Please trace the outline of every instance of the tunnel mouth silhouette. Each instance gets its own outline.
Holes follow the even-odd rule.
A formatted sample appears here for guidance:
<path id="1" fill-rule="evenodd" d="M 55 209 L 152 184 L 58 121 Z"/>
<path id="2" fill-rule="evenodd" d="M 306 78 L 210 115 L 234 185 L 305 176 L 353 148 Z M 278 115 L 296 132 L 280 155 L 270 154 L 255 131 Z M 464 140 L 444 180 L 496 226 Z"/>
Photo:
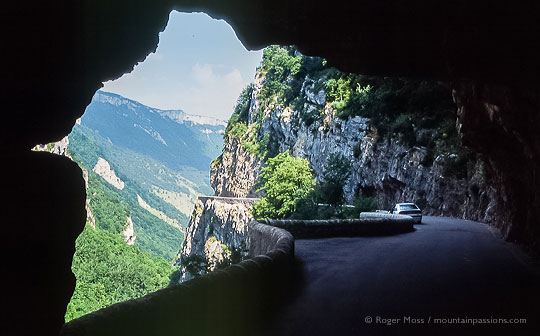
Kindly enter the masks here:
<path id="1" fill-rule="evenodd" d="M 89 6 L 87 14 L 74 2 L 65 7 L 24 2 L 7 22 L 9 28 L 5 43 L 22 51 L 11 55 L 15 71 L 5 79 L 16 89 L 7 91 L 14 98 L 5 101 L 5 111 L 18 111 L 7 115 L 2 134 L 3 150 L 7 151 L 6 159 L 14 163 L 7 169 L 14 180 L 5 182 L 12 196 L 5 206 L 14 212 L 3 216 L 13 223 L 41 223 L 45 227 L 56 227 L 60 223 L 75 223 L 62 232 L 42 236 L 48 243 L 39 242 L 31 252 L 21 250 L 19 244 L 29 242 L 21 238 L 6 243 L 7 251 L 17 251 L 30 261 L 46 249 L 52 255 L 59 251 L 56 260 L 43 256 L 31 275 L 48 273 L 73 254 L 70 246 L 79 232 L 78 224 L 84 223 L 81 193 L 84 187 L 78 169 L 66 161 L 53 162 L 39 154 L 27 154 L 27 150 L 36 144 L 59 140 L 66 134 L 98 88 L 103 79 L 118 77 L 155 47 L 159 26 L 163 27 L 170 3 L 122 7 L 123 3 L 97 15 L 96 8 Z M 464 5 L 467 10 L 450 8 L 442 3 L 440 11 L 455 14 L 435 17 L 431 21 L 442 26 L 450 19 L 453 29 L 442 32 L 435 23 L 430 36 L 445 36 L 442 50 L 429 43 L 430 39 L 413 33 L 424 21 L 413 15 L 405 24 L 383 10 L 381 16 L 365 17 L 367 24 L 355 27 L 362 32 L 377 19 L 391 24 L 385 39 L 373 29 L 368 37 L 368 48 L 380 49 L 381 45 L 369 42 L 379 40 L 389 44 L 391 50 L 407 49 L 401 63 L 385 54 L 378 58 L 377 52 L 350 63 L 336 55 L 347 53 L 342 50 L 337 53 L 306 46 L 313 43 L 304 39 L 300 44 L 304 53 L 325 55 L 348 70 L 363 73 L 362 69 L 379 74 L 413 74 L 435 78 L 452 79 L 457 99 L 465 117 L 464 139 L 478 151 L 492 158 L 495 163 L 491 173 L 501 186 L 506 186 L 499 197 L 510 200 L 507 213 L 499 222 L 504 236 L 531 245 L 533 251 L 538 251 L 538 227 L 534 225 L 537 212 L 531 210 L 530 203 L 538 198 L 535 177 L 538 171 L 535 146 L 523 149 L 519 143 L 522 139 L 536 141 L 526 133 L 528 128 L 513 122 L 506 123 L 504 131 L 485 117 L 487 110 L 504 119 L 510 115 L 522 116 L 524 120 L 536 120 L 538 102 L 522 93 L 525 86 L 536 87 L 538 53 L 526 49 L 535 39 L 537 20 L 526 19 L 536 12 L 531 10 L 520 13 L 521 5 L 510 8 L 499 6 Z M 33 310 L 42 321 L 52 316 L 43 330 L 36 327 L 41 322 L 14 315 L 12 325 L 34 327 L 37 331 L 57 329 L 58 319 L 54 312 L 63 309 L 57 303 L 69 295 L 69 275 L 62 273 L 67 267 L 60 267 L 55 279 L 47 278 L 43 285 L 24 280 L 24 286 L 9 280 L 16 293 L 39 293 L 35 295 L 23 294 L 9 301 L 14 311 Z M 259 25 L 247 32 L 253 24 L 248 20 L 234 23 L 244 32 L 239 34 L 252 46 L 274 43 L 289 44 L 310 34 L 284 29 L 284 20 L 267 20 L 281 12 L 271 6 L 262 8 L 269 14 L 259 21 L 273 28 L 274 21 L 283 26 L 275 28 L 276 34 L 261 33 L 266 42 L 252 38 L 260 32 Z M 126 41 L 133 42 L 128 36 L 136 36 L 141 42 L 129 48 L 113 47 L 96 31 L 89 34 L 84 47 L 73 38 L 86 33 L 85 27 L 74 22 L 78 19 L 102 28 L 116 37 L 124 35 Z M 35 179 L 37 175 L 55 176 L 56 181 L 70 181 L 58 191 L 52 192 L 57 186 Z M 56 205 L 57 215 L 42 205 L 43 199 L 51 196 L 63 201 Z M 16 42 L 18 34 L 12 34 L 15 25 L 22 32 L 28 32 L 29 43 Z M 29 307 L 21 302 L 32 302 L 38 296 L 54 304 Z M 13 273 L 28 275 L 30 271 L 8 260 Z M 494 17 L 500 18 L 509 25 L 493 30 L 488 22 L 497 22 Z M 224 15 L 220 4 L 207 4 L 215 16 Z M 21 22 L 37 22 L 38 30 L 15 24 L 19 18 Z M 13 229 L 14 237 L 28 237 L 28 229 Z M 430 46 L 412 52 L 406 44 Z M 521 21 L 528 29 L 510 29 Z M 418 59 L 406 69 L 411 55 L 417 55 Z M 28 210 L 28 204 L 39 204 L 34 213 Z M 145 20 L 140 20 L 140 9 L 147 10 Z M 125 20 L 128 16 L 138 21 L 136 26 Z M 34 192 L 22 194 L 21 186 Z M 318 21 L 306 14 L 306 19 L 314 22 L 311 27 Z M 50 166 L 65 173 L 58 176 Z M 461 19 L 458 11 L 470 13 Z M 412 44 L 406 36 L 415 36 Z M 469 34 L 469 27 L 474 27 L 474 34 Z M 407 29 L 394 30 L 404 24 Z M 379 7 L 366 8 L 367 13 Z M 39 68 L 50 61 L 45 70 Z M 319 10 L 315 7 L 310 7 L 315 14 Z M 55 92 L 55 88 L 62 88 L 62 93 Z M 406 41 L 397 44 L 391 40 Z M 325 40 L 323 34 L 316 38 Z M 330 28 L 330 34 L 338 35 Z M 49 292 L 51 297 L 42 297 Z M 513 63 L 506 60 L 519 60 Z"/>

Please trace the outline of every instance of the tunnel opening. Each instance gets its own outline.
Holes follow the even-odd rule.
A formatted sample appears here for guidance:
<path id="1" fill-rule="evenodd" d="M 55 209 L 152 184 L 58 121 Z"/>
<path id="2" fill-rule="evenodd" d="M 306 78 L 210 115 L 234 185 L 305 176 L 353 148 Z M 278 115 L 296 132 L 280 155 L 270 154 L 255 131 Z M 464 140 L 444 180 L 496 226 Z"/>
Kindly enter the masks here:
<path id="1" fill-rule="evenodd" d="M 486 219 L 503 228 L 503 233 L 533 246 L 538 246 L 538 228 L 535 224 L 536 211 L 529 206 L 538 200 L 535 177 L 538 171 L 538 148 L 536 144 L 537 139 L 530 131 L 530 126 L 536 124 L 537 118 L 537 102 L 531 94 L 521 90 L 524 83 L 531 83 L 530 78 L 534 78 L 535 71 L 527 71 L 527 59 L 535 59 L 534 53 L 527 51 L 526 43 L 522 44 L 520 48 L 501 48 L 506 51 L 502 53 L 488 53 L 490 46 L 501 46 L 500 42 L 491 38 L 492 34 L 484 34 L 488 30 L 481 20 L 476 26 L 480 27 L 474 38 L 461 38 L 460 30 L 445 32 L 450 36 L 450 40 L 445 42 L 447 56 L 445 60 L 450 62 L 445 65 L 452 69 L 450 75 L 441 70 L 444 66 L 435 71 L 432 63 L 425 67 L 419 66 L 422 62 L 417 60 L 415 67 L 410 71 L 436 77 L 444 73 L 443 77 L 451 77 L 456 81 L 452 85 L 460 116 L 459 126 L 461 137 L 477 151 L 490 158 L 485 165 L 485 175 L 490 177 L 503 188 L 494 187 L 480 194 L 480 200 L 496 199 L 507 212 L 501 215 L 496 207 L 490 207 L 486 214 Z M 24 131 L 21 138 L 25 145 L 14 145 L 14 152 L 29 145 L 40 142 L 44 139 L 58 139 L 69 123 L 68 119 L 74 116 L 68 113 L 55 113 L 49 108 L 45 108 L 47 115 L 55 116 L 55 122 L 62 118 L 62 131 L 56 126 L 51 126 L 46 119 L 38 118 L 36 124 L 42 122 L 45 126 L 35 127 L 35 132 Z M 475 55 L 483 55 L 487 54 L 500 55 L 501 59 L 493 58 L 475 68 L 474 64 L 468 63 L 468 57 L 458 51 L 464 46 L 473 50 Z M 112 68 L 116 71 L 121 67 L 125 70 L 125 66 L 133 63 L 131 59 L 120 66 L 120 62 L 114 61 L 109 69 L 100 68 L 95 74 L 88 74 L 88 69 L 77 68 L 76 74 L 87 73 L 89 78 L 100 77 L 99 81 L 109 76 Z M 80 93 L 76 98 L 70 99 L 68 104 L 63 104 L 61 110 L 66 108 L 75 111 L 80 111 L 80 107 L 88 102 L 88 95 Z M 382 57 L 381 64 L 386 62 L 395 66 L 385 70 L 391 73 L 403 73 L 403 64 L 407 64 L 409 57 L 404 57 L 404 63 L 396 64 L 394 58 Z M 334 64 L 338 63 L 344 65 L 348 64 L 351 68 L 367 66 L 355 65 L 353 61 L 340 58 L 335 54 L 345 54 L 341 51 L 335 53 L 327 50 L 318 54 L 328 53 L 330 61 L 334 57 Z M 293 34 L 294 30 L 276 29 L 278 35 L 287 32 L 290 36 L 277 38 L 274 34 L 268 39 L 273 41 L 277 40 L 288 41 L 293 40 L 303 34 Z M 502 70 L 502 75 L 494 82 L 503 84 L 499 86 L 491 84 L 495 75 L 494 64 L 506 64 Z M 37 95 L 32 94 L 30 101 L 38 101 L 37 97 L 45 97 L 49 94 L 55 97 L 63 95 L 50 94 L 48 90 L 44 90 Z M 529 125 L 524 125 L 512 120 L 511 115 L 522 115 L 524 120 L 531 121 Z M 13 130 L 6 130 L 3 140 L 9 139 L 3 142 L 10 144 L 14 142 L 8 138 L 15 138 Z M 525 59 L 518 66 L 499 61 L 506 59 Z M 92 79 L 87 79 L 88 83 L 82 86 L 74 85 L 75 90 L 89 92 L 87 84 L 92 83 Z M 11 116 L 6 125 L 20 124 L 20 120 Z M 534 36 L 525 33 L 519 36 L 521 43 Z M 484 39 L 479 48 L 475 48 L 475 38 Z M 376 73 L 382 73 L 381 67 L 373 66 L 372 71 Z M 513 160 L 508 161 L 504 158 L 507 153 L 512 153 Z M 377 57 L 365 57 L 361 59 L 367 63 Z M 517 54 L 522 53 L 523 57 L 516 57 L 512 50 L 517 50 Z M 426 58 L 436 59 L 432 53 L 428 53 Z M 399 43 L 393 47 L 404 47 L 406 43 Z M 13 203 L 16 210 L 22 208 L 17 203 Z M 457 167 L 457 172 L 463 172 L 462 167 Z M 512 26 L 517 20 L 508 20 Z M 501 34 L 508 37 L 507 41 L 515 41 L 509 36 Z M 30 108 L 22 108 L 21 111 L 30 111 Z M 474 10 L 470 20 L 475 19 Z M 421 20 L 409 20 L 413 22 L 424 22 Z M 30 93 L 39 91 L 30 90 L 24 91 Z M 522 31 L 537 31 L 534 29 L 527 29 Z M 453 38 L 451 32 L 458 32 Z M 317 44 L 312 41 L 303 44 Z M 471 80 L 463 80 L 463 78 L 474 78 Z M 7 107 L 21 106 L 12 104 Z M 28 165 L 36 162 L 29 160 Z M 475 178 L 481 177 L 480 171 Z M 253 35 L 257 35 L 257 29 L 255 29 Z M 61 71 L 62 75 L 70 71 Z M 487 78 L 487 84 L 481 81 Z M 524 20 L 529 23 L 535 20 Z M 43 74 L 44 79 L 50 78 Z M 516 170 L 523 173 L 515 174 Z M 244 27 L 250 25 L 244 22 Z M 370 44 L 377 49 L 376 44 Z M 522 225 L 513 223 L 528 223 Z M 281 23 L 283 19 L 275 21 Z M 456 57 L 452 58 L 452 51 Z M 537 69 L 532 65 L 530 69 Z M 17 190 L 15 187 L 8 190 Z M 243 26 L 237 22 L 238 27 Z M 337 36 L 331 32 L 329 35 Z M 509 12 L 515 14 L 515 10 Z M 418 46 L 422 43 L 414 43 Z M 311 50 L 304 46 L 305 50 Z M 480 79 L 478 83 L 474 81 Z"/>
<path id="2" fill-rule="evenodd" d="M 205 127 L 196 130 L 206 139 L 213 133 L 225 132 L 226 141 L 235 139 L 247 153 L 262 160 L 271 159 L 279 153 L 291 149 L 296 156 L 309 147 L 293 145 L 287 138 L 270 142 L 269 120 L 276 119 L 272 114 L 283 106 L 291 115 L 278 112 L 277 119 L 288 120 L 295 127 L 306 126 L 314 138 L 319 131 L 329 137 L 346 135 L 351 123 L 363 122 L 364 129 L 353 129 L 352 135 L 359 131 L 365 133 L 348 144 L 357 160 L 361 153 L 373 156 L 380 152 L 395 156 L 394 160 L 407 162 L 409 172 L 422 171 L 426 155 L 438 158 L 430 168 L 450 179 L 465 179 L 473 174 L 467 170 L 468 157 L 462 158 L 455 124 L 456 114 L 449 87 L 445 84 L 401 77 L 387 78 L 346 73 L 328 66 L 326 59 L 302 55 L 295 47 L 273 45 L 266 49 L 254 84 L 242 94 L 226 129 L 219 121 L 211 122 L 207 117 Z M 187 206 L 176 207 L 179 197 L 193 205 L 197 195 L 211 192 L 203 188 L 192 194 L 185 191 L 195 188 L 205 174 L 204 167 L 193 162 L 199 153 L 189 151 L 197 144 L 186 145 L 187 138 L 172 138 L 158 128 L 160 122 L 196 125 L 200 122 L 164 105 L 148 107 L 138 102 L 106 91 L 126 92 L 125 87 L 152 74 L 152 70 L 144 70 L 144 62 L 124 78 L 105 84 L 105 88 L 97 93 L 70 135 L 73 157 L 86 170 L 87 182 L 89 225 L 123 236 L 126 244 L 132 245 L 145 239 L 138 248 L 157 257 L 167 257 L 196 275 L 209 266 L 196 254 L 179 261 L 178 246 L 186 232 L 187 220 L 191 214 L 191 209 L 183 213 Z M 374 210 L 380 203 L 385 211 L 398 201 L 422 202 L 416 195 L 425 195 L 426 191 L 409 185 L 407 176 L 388 171 L 388 162 L 368 163 L 379 168 L 382 175 L 360 177 L 356 184 L 372 178 L 374 186 L 379 178 L 383 181 L 384 188 L 366 187 L 356 199 L 349 196 L 357 211 Z M 68 310 L 69 319 L 84 315 L 82 310 L 75 314 L 74 302 L 95 309 L 104 303 L 87 304 L 78 297 L 96 297 L 111 290 L 96 283 L 80 281 Z M 191 69 L 195 79 L 204 85 L 229 86 L 238 74 L 234 71 L 224 74 L 222 84 L 211 65 L 199 63 L 200 55 Z M 166 77 L 139 88 L 131 88 L 130 98 L 139 95 L 148 105 L 162 103 L 165 98 L 153 100 L 148 87 L 170 85 Z M 350 160 L 334 149 L 317 154 L 329 160 L 321 165 L 323 181 L 333 173 L 328 167 L 333 159 L 338 166 Z M 458 214 L 461 208 L 450 209 L 439 196 L 433 205 L 435 191 L 431 190 L 431 202 L 425 201 L 424 214 L 440 214 L 444 205 L 446 215 Z M 160 240 L 173 242 L 169 252 L 154 242 L 154 247 L 149 230 L 156 230 L 155 217 L 160 219 L 163 232 L 175 227 L 179 231 L 169 235 L 159 233 Z M 121 297 L 110 300 L 110 304 L 144 295 L 168 284 L 166 277 L 161 277 L 160 284 L 152 288 L 143 288 L 137 292 L 123 291 Z M 323 214 L 315 213 L 315 220 L 347 216 L 358 216 L 358 212 L 350 212 L 327 207 Z M 171 183 L 169 169 L 175 167 L 178 173 L 175 190 L 169 190 L 171 186 L 140 178 L 155 175 Z M 166 266 L 149 260 L 136 260 L 131 263 L 143 263 L 152 269 L 149 273 L 163 274 Z M 151 154 L 161 154 L 161 147 L 170 147 L 181 142 L 185 147 L 177 148 L 171 156 L 157 157 Z M 165 60 L 161 42 L 156 51 L 148 57 L 149 64 Z M 189 94 L 176 99 L 181 102 L 187 97 L 200 106 L 207 92 L 196 101 L 197 90 L 186 90 Z M 137 136 L 144 136 L 158 145 L 145 150 L 137 142 Z M 78 245 L 90 244 L 97 237 L 91 238 L 88 226 L 79 239 Z M 100 205 L 105 205 L 117 222 L 111 222 L 101 214 Z M 327 193 L 317 201 L 333 204 L 337 194 Z M 150 165 L 140 159 L 149 154 L 154 170 L 136 170 Z M 181 152 L 189 152 L 187 162 L 173 161 Z M 83 279 L 89 277 L 81 271 L 90 267 L 81 264 L 78 271 Z M 344 176 L 338 187 L 340 194 L 346 190 Z M 220 242 L 215 246 L 226 246 L 213 235 L 206 242 Z M 150 281 L 139 272 L 137 281 L 143 284 Z M 159 114 L 158 118 L 145 120 L 144 113 Z M 139 131 L 122 136 L 122 127 Z M 257 110 L 251 110 L 255 97 L 261 103 Z M 221 125 L 224 129 L 210 129 L 208 122 Z M 205 146 L 216 146 L 222 139 L 218 137 Z M 361 163 L 354 168 L 362 174 L 365 166 Z M 181 274 L 175 273 L 170 282 L 178 281 Z M 135 278 L 133 271 L 122 274 L 129 278 Z M 110 279 L 106 273 L 95 278 Z M 75 255 L 75 266 L 80 256 L 78 250 Z M 209 110 L 224 104 L 221 100 Z M 123 192 L 129 194 L 129 200 L 121 196 Z M 112 106 L 120 107 L 120 111 L 112 111 Z M 92 295 L 82 292 L 89 287 Z M 165 165 L 160 167 L 154 161 L 159 161 Z M 150 186 L 150 190 L 143 190 L 142 186 Z M 213 163 L 222 164 L 219 158 Z M 99 221 L 109 222 L 100 226 Z M 108 119 L 112 113 L 116 119 Z M 280 133 L 276 126 L 272 131 Z M 464 201 L 454 200 L 456 205 Z M 184 129 L 175 129 L 180 134 Z"/>

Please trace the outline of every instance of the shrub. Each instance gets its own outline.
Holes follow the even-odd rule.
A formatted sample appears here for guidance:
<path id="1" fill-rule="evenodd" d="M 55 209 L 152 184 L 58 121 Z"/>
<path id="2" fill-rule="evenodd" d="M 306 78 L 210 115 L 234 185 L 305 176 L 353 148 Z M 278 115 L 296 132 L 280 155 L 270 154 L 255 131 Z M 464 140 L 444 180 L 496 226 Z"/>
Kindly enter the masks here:
<path id="1" fill-rule="evenodd" d="M 348 178 L 350 174 L 351 162 L 343 154 L 339 153 L 332 153 L 327 161 L 327 162 L 324 174 L 323 175 L 325 181 L 343 185 Z"/>
<path id="2" fill-rule="evenodd" d="M 248 122 L 249 113 L 249 109 L 251 104 L 251 98 L 253 90 L 253 82 L 245 87 L 239 96 L 236 104 L 234 110 L 234 114 L 238 114 L 238 120 L 241 121 Z"/>
<path id="3" fill-rule="evenodd" d="M 287 151 L 267 160 L 267 166 L 262 169 L 260 177 L 260 182 L 263 186 L 257 191 L 263 191 L 267 194 L 263 198 L 255 203 L 253 209 L 253 215 L 258 219 L 278 219 L 285 218 L 292 215 L 295 211 L 299 200 L 307 198 L 312 193 L 315 182 L 312 171 L 307 160 L 293 157 Z"/>
<path id="4" fill-rule="evenodd" d="M 305 197 L 307 198 L 300 199 L 297 203 L 296 207 L 296 211 L 289 217 L 292 219 L 301 219 L 306 220 L 319 219 L 318 215 L 318 208 L 317 204 L 313 201 L 312 197 Z"/>
<path id="5" fill-rule="evenodd" d="M 235 106 L 234 111 L 229 120 L 224 134 L 225 139 L 228 139 L 229 137 L 236 138 L 240 138 L 246 133 L 249 116 L 249 108 L 251 104 L 251 97 L 253 90 L 253 84 L 249 84 L 249 85 L 245 87 L 239 96 L 237 102 Z"/>
<path id="6" fill-rule="evenodd" d="M 374 211 L 377 207 L 377 202 L 375 197 L 357 197 L 354 202 L 354 207 L 352 208 L 348 207 L 343 209 L 344 216 L 347 218 L 358 218 L 362 212 Z"/>
<path id="7" fill-rule="evenodd" d="M 247 131 L 248 127 L 245 123 L 241 122 L 238 122 L 234 124 L 233 125 L 225 135 L 228 137 L 240 139 Z"/>
<path id="8" fill-rule="evenodd" d="M 397 117 L 391 126 L 391 131 L 395 134 L 399 134 L 401 140 L 410 147 L 414 146 L 416 139 L 416 134 L 413 125 L 413 118 L 411 115 L 403 114 Z"/>
<path id="9" fill-rule="evenodd" d="M 192 255 L 187 257 L 186 257 L 181 260 L 181 264 L 185 267 L 186 271 L 190 273 L 193 276 L 199 276 L 202 272 L 206 272 L 208 266 L 205 258 L 201 256 L 197 255 Z"/>

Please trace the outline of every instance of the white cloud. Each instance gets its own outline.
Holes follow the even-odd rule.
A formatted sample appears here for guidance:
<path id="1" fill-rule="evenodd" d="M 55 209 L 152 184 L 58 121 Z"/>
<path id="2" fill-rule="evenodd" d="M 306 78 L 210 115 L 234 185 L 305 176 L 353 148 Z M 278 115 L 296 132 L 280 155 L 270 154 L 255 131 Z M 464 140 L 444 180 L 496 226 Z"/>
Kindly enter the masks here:
<path id="1" fill-rule="evenodd" d="M 236 85 L 241 84 L 243 83 L 243 79 L 240 70 L 236 69 L 232 69 L 234 70 L 232 71 L 225 76 L 227 82 L 231 85 Z"/>
<path id="2" fill-rule="evenodd" d="M 190 86 L 186 91 L 177 93 L 176 99 L 181 102 L 184 110 L 188 113 L 206 115 L 213 115 L 222 119 L 227 119 L 230 115 L 239 94 L 246 84 L 243 79 L 240 70 L 235 68 L 224 74 L 219 74 L 214 71 L 216 67 L 210 64 L 202 64 L 197 63 L 192 68 L 191 76 L 194 80 L 194 85 Z"/>
<path id="3" fill-rule="evenodd" d="M 196 63 L 192 68 L 192 76 L 197 83 L 202 86 L 210 86 L 214 83 L 215 83 L 217 79 L 215 74 L 214 73 L 211 65 L 207 64 L 202 65 L 202 66 L 198 63 Z"/>

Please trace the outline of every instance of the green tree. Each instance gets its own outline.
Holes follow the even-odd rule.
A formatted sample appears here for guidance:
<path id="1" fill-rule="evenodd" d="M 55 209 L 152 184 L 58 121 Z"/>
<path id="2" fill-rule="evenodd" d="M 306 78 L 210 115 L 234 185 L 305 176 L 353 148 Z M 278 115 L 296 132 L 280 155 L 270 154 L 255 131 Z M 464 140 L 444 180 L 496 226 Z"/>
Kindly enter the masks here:
<path id="1" fill-rule="evenodd" d="M 267 195 L 254 204 L 253 213 L 257 219 L 277 219 L 286 218 L 292 215 L 295 211 L 299 201 L 308 197 L 311 195 L 315 182 L 308 160 L 291 156 L 288 150 L 287 151 L 267 160 L 267 166 L 263 168 L 260 177 L 260 183 L 264 185 L 257 191 L 264 191 Z"/>

